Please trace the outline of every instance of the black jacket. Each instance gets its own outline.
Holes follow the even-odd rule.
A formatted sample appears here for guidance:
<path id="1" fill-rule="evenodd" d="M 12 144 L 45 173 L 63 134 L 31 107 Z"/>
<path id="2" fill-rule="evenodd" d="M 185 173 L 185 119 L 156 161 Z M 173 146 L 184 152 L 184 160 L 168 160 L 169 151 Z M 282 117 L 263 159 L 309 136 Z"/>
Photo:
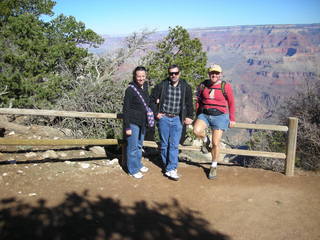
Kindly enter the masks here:
<path id="1" fill-rule="evenodd" d="M 192 97 L 192 91 L 191 87 L 185 80 L 181 79 L 179 80 L 181 85 L 182 95 L 180 105 L 180 119 L 183 124 L 184 119 L 187 117 L 192 119 L 193 117 L 193 110 L 194 112 Z M 150 99 L 150 105 L 155 115 L 156 116 L 159 112 L 160 109 L 164 102 L 164 100 L 167 96 L 168 91 L 168 87 L 170 83 L 170 79 L 166 79 L 156 85 L 151 94 Z M 157 99 L 159 99 L 159 103 L 157 103 Z"/>
<path id="2" fill-rule="evenodd" d="M 135 91 L 132 87 L 129 86 L 126 90 L 125 92 L 123 108 L 123 117 L 124 129 L 126 129 L 130 128 L 130 123 L 137 125 L 145 129 L 147 121 L 146 110 L 146 109 L 137 93 Z M 149 106 L 150 101 L 148 93 L 148 85 L 144 83 L 143 89 L 133 82 L 129 83 L 133 85 L 134 85 L 144 99 L 146 104 Z"/>

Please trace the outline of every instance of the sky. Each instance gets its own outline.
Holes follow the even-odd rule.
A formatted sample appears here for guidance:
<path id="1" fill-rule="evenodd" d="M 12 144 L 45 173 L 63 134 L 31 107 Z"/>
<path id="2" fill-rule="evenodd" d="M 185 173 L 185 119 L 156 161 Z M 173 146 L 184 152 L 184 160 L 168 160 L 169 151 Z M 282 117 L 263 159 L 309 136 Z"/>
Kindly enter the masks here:
<path id="1" fill-rule="evenodd" d="M 118 35 L 126 35 L 144 30 L 166 31 L 170 27 L 181 26 L 187 29 L 223 26 L 255 25 L 270 24 L 301 24 L 320 23 L 320 0 L 230 0 L 131 0 L 53 0 L 57 3 L 53 10 L 55 15 L 62 14 L 75 17 L 77 21 L 84 22 L 87 28 L 94 30 L 97 34 Z"/>

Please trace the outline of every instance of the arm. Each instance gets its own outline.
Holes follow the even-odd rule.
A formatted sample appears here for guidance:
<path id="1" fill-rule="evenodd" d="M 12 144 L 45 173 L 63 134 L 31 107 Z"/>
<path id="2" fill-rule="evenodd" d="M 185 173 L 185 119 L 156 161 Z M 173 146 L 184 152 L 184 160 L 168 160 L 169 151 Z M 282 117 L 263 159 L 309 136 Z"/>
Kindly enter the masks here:
<path id="1" fill-rule="evenodd" d="M 191 85 L 187 85 L 186 88 L 185 100 L 186 108 L 186 116 L 185 121 L 184 119 L 185 124 L 191 124 L 194 114 L 193 102 L 192 95 L 192 90 L 190 86 Z"/>
<path id="2" fill-rule="evenodd" d="M 229 113 L 230 123 L 230 127 L 233 127 L 235 123 L 235 103 L 234 96 L 232 88 L 230 84 L 226 84 L 226 90 L 227 98 Z"/>
<path id="3" fill-rule="evenodd" d="M 203 83 L 201 83 L 201 84 L 197 86 L 196 91 L 196 100 L 195 104 L 196 116 L 200 114 L 200 110 L 202 109 L 200 109 L 201 105 L 200 107 L 201 99 L 201 94 L 204 87 Z"/>
<path id="4" fill-rule="evenodd" d="M 152 90 L 150 97 L 150 107 L 154 113 L 155 116 L 157 116 L 159 112 L 159 106 L 158 108 L 160 99 L 161 88 L 160 84 L 157 84 Z"/>
<path id="5" fill-rule="evenodd" d="M 126 132 L 127 135 L 131 135 L 132 134 L 128 134 L 130 129 L 131 132 L 130 126 L 129 115 L 129 114 L 131 98 L 132 96 L 130 88 L 127 88 L 125 92 L 123 107 L 123 122 L 124 128 Z"/>

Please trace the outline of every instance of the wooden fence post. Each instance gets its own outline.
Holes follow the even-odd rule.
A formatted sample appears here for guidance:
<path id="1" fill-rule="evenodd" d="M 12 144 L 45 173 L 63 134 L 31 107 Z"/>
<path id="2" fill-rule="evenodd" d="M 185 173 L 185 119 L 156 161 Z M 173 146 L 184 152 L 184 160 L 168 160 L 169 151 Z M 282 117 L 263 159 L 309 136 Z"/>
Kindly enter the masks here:
<path id="1" fill-rule="evenodd" d="M 294 174 L 295 161 L 296 153 L 297 134 L 298 126 L 298 118 L 293 117 L 289 117 L 288 120 L 288 128 L 287 147 L 286 156 L 285 171 L 285 175 L 289 176 L 293 176 Z"/>

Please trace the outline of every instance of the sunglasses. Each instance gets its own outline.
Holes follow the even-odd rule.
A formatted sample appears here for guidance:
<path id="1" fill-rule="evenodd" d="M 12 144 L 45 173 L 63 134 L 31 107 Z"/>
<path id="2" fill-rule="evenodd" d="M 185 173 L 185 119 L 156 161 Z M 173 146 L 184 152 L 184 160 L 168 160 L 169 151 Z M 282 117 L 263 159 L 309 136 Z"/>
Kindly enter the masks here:
<path id="1" fill-rule="evenodd" d="M 169 72 L 170 77 L 171 76 L 180 74 L 179 73 L 179 70 L 178 72 Z"/>
<path id="2" fill-rule="evenodd" d="M 217 71 L 213 71 L 208 73 L 211 75 L 214 75 L 212 74 L 218 75 L 221 73 Z"/>

